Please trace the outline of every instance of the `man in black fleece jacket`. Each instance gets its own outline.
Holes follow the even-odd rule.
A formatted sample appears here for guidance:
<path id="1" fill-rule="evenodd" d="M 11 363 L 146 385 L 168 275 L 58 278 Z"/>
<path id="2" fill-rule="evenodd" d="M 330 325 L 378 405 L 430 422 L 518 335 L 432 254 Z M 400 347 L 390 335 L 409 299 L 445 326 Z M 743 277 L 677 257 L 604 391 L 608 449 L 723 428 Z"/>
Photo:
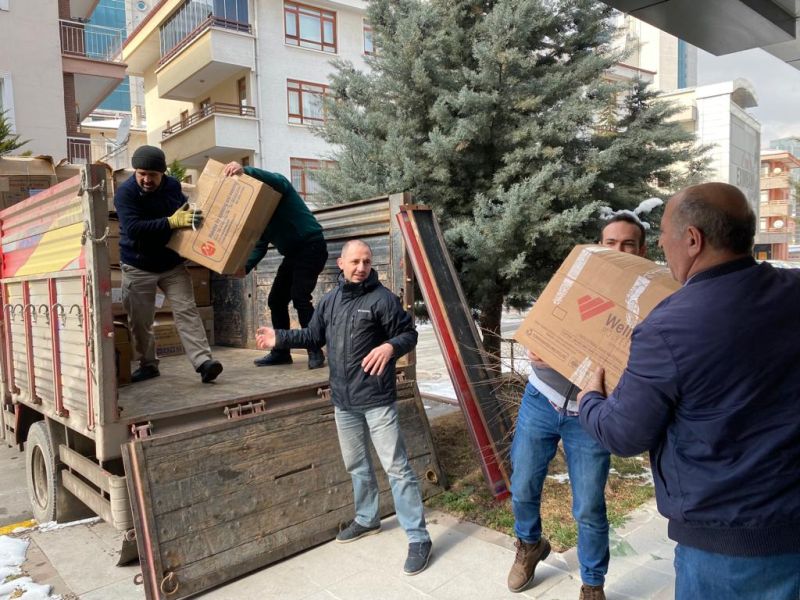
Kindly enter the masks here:
<path id="1" fill-rule="evenodd" d="M 410 317 L 403 309 L 398 298 L 382 285 L 371 266 L 372 252 L 364 241 L 352 240 L 345 244 L 337 264 L 342 271 L 338 287 L 326 294 L 317 307 L 307 328 L 296 330 L 277 330 L 267 327 L 258 328 L 257 345 L 261 349 L 298 347 L 309 348 L 327 345 L 331 393 L 341 452 L 346 468 L 352 477 L 356 518 L 336 536 L 339 543 L 347 543 L 380 531 L 379 499 L 376 478 L 369 456 L 368 440 L 372 443 L 390 482 L 398 521 L 410 540 L 404 574 L 415 575 L 427 567 L 432 544 L 426 526 L 418 480 L 409 463 L 400 430 L 396 408 L 396 359 L 413 349 L 417 341 L 417 334 Z"/>
<path id="2" fill-rule="evenodd" d="M 203 383 L 211 383 L 223 370 L 221 363 L 213 359 L 203 324 L 196 306 L 191 279 L 183 258 L 166 246 L 174 229 L 199 226 L 202 222 L 202 212 L 190 209 L 177 179 L 166 175 L 166 162 L 164 153 L 159 148 L 145 145 L 135 151 L 131 162 L 136 172 L 116 190 L 114 202 L 120 223 L 120 245 L 123 304 L 126 310 L 135 348 L 140 357 L 140 366 L 130 377 L 134 383 L 160 376 L 153 332 L 156 288 L 160 288 L 169 299 L 176 327 L 187 355 Z"/>

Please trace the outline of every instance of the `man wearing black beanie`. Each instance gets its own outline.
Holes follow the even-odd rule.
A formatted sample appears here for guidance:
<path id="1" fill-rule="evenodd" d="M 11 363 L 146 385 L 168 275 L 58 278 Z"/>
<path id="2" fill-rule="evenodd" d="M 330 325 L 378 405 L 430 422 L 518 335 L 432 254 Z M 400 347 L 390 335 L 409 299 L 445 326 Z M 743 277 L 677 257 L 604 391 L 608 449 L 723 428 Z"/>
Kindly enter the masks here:
<path id="1" fill-rule="evenodd" d="M 191 278 L 185 264 L 185 260 L 167 246 L 173 230 L 188 227 L 198 227 L 202 222 L 202 212 L 190 207 L 178 180 L 165 174 L 167 167 L 164 152 L 157 147 L 145 145 L 138 148 L 133 154 L 132 163 L 135 173 L 116 190 L 114 202 L 120 223 L 120 246 L 123 304 L 126 310 L 135 348 L 140 357 L 140 366 L 130 377 L 133 383 L 160 376 L 153 332 L 156 289 L 161 289 L 170 302 L 176 327 L 187 355 L 203 383 L 211 383 L 223 370 L 221 363 L 213 359 L 203 324 L 195 302 Z"/>

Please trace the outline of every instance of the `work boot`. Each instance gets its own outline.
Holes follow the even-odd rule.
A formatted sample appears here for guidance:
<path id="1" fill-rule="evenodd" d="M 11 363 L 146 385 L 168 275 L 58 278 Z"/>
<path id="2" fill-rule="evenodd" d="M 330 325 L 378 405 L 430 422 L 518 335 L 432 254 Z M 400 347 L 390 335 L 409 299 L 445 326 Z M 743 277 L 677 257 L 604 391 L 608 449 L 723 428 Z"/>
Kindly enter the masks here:
<path id="1" fill-rule="evenodd" d="M 279 350 L 273 349 L 268 354 L 261 358 L 254 360 L 254 364 L 259 367 L 264 366 L 271 366 L 285 364 L 291 364 L 293 361 L 289 350 L 283 349 Z"/>
<path id="2" fill-rule="evenodd" d="M 315 369 L 320 368 L 324 366 L 325 356 L 321 349 L 317 349 L 315 350 L 308 350 L 308 369 Z"/>
<path id="3" fill-rule="evenodd" d="M 586 584 L 583 584 L 580 591 L 579 600 L 605 600 L 606 598 L 604 592 L 603 585 L 594 586 Z"/>
<path id="4" fill-rule="evenodd" d="M 430 540 L 425 542 L 413 542 L 409 543 L 407 558 L 404 565 L 404 574 L 412 576 L 424 571 L 427 566 L 430 558 L 432 545 Z"/>
<path id="5" fill-rule="evenodd" d="M 134 383 L 140 382 L 160 376 L 160 371 L 156 366 L 143 366 L 137 369 L 132 373 L 131 378 L 131 382 Z"/>
<path id="6" fill-rule="evenodd" d="M 549 555 L 551 548 L 547 539 L 543 537 L 535 544 L 530 544 L 518 539 L 515 543 L 517 549 L 514 563 L 508 575 L 508 589 L 512 592 L 520 592 L 530 585 L 534 578 L 536 565 Z"/>
<path id="7" fill-rule="evenodd" d="M 349 543 L 366 536 L 379 533 L 380 529 L 380 524 L 373 527 L 367 527 L 360 525 L 355 519 L 337 534 L 336 541 L 340 543 Z"/>
<path id="8" fill-rule="evenodd" d="M 200 365 L 195 371 L 201 374 L 201 379 L 203 383 L 210 383 L 214 381 L 223 370 L 222 364 L 218 361 L 210 358 Z"/>

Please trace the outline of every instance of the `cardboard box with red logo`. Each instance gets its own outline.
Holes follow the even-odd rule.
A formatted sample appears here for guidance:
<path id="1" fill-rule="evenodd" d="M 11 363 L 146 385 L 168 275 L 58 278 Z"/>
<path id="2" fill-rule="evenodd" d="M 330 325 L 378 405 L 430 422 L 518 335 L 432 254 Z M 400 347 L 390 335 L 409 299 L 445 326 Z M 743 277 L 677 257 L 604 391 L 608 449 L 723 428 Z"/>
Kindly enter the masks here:
<path id="1" fill-rule="evenodd" d="M 224 164 L 214 160 L 209 160 L 197 181 L 195 206 L 203 211 L 204 219 L 202 225 L 196 230 L 186 228 L 174 231 L 168 246 L 184 257 L 221 274 L 232 274 L 244 267 L 247 257 L 269 222 L 281 198 L 280 194 L 267 185 L 246 175 L 227 177 L 223 175 Z"/>
<path id="2" fill-rule="evenodd" d="M 514 338 L 539 356 L 553 368 L 581 388 L 587 384 L 597 367 L 602 366 L 605 370 L 606 391 L 610 393 L 618 382 L 627 364 L 631 338 L 634 327 L 644 319 L 656 305 L 679 288 L 680 284 L 673 279 L 668 269 L 644 258 L 598 246 L 581 245 L 574 248 L 542 293 L 516 333 Z"/>

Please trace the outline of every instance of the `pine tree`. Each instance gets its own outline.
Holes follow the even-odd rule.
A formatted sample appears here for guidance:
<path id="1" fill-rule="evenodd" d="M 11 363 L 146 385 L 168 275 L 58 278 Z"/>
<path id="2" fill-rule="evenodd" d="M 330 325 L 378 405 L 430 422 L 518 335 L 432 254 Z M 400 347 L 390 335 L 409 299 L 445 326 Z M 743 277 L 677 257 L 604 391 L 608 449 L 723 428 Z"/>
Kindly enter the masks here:
<path id="1" fill-rule="evenodd" d="M 339 201 L 410 190 L 417 202 L 429 204 L 435 209 L 469 303 L 478 311 L 483 329 L 498 334 L 503 304 L 525 307 L 541 289 L 574 244 L 597 240 L 599 206 L 634 208 L 642 199 L 671 192 L 655 187 L 656 178 L 681 161 L 701 168 L 701 161 L 692 146 L 694 136 L 668 120 L 673 111 L 640 84 L 629 90 L 603 76 L 622 57 L 611 50 L 613 31 L 607 6 L 590 0 L 371 0 L 367 14 L 379 52 L 368 58 L 369 72 L 361 72 L 346 62 L 336 61 L 326 124 L 318 132 L 337 149 L 332 157 L 339 167 L 317 173 L 325 200 Z M 497 350 L 498 340 L 490 336 L 485 340 L 488 351 Z"/>
<path id="2" fill-rule="evenodd" d="M 18 149 L 27 144 L 29 140 L 20 141 L 20 135 L 12 132 L 11 125 L 4 110 L 0 114 L 0 156 L 8 154 Z"/>
<path id="3" fill-rule="evenodd" d="M 180 182 L 184 182 L 186 175 L 186 168 L 176 159 L 170 163 L 166 172 L 166 175 L 170 176 L 176 179 Z"/>

